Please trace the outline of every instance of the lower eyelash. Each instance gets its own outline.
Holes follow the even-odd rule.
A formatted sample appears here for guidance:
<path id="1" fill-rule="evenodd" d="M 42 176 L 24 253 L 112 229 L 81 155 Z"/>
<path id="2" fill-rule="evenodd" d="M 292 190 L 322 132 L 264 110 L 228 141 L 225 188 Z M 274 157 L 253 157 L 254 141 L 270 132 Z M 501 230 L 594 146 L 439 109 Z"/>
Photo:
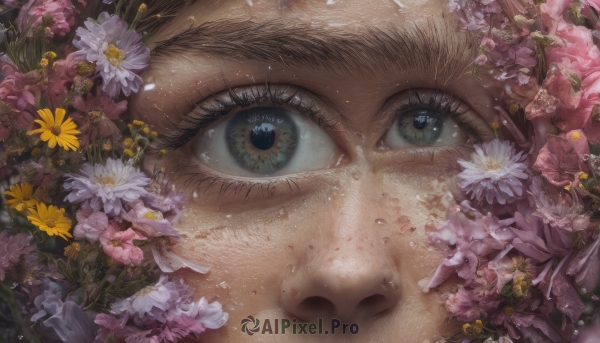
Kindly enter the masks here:
<path id="1" fill-rule="evenodd" d="M 197 165 L 188 165 L 179 167 L 174 172 L 178 177 L 172 181 L 181 183 L 183 189 L 192 189 L 195 197 L 202 187 L 204 193 L 208 192 L 211 188 L 218 187 L 219 191 L 218 200 L 222 200 L 228 197 L 238 197 L 249 200 L 254 191 L 257 195 L 261 195 L 265 198 L 270 198 L 274 196 L 274 192 L 275 186 L 286 183 L 291 191 L 301 191 L 296 179 L 293 177 L 282 178 L 257 182 L 233 179 L 217 176 L 201 170 Z"/>

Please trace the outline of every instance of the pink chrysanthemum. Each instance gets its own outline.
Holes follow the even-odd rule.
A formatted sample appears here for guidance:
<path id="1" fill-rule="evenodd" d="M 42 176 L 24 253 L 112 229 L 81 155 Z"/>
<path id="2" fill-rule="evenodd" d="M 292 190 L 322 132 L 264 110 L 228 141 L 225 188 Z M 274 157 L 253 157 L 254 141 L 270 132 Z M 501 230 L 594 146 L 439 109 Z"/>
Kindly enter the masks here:
<path id="1" fill-rule="evenodd" d="M 471 198 L 481 202 L 485 199 L 490 205 L 495 201 L 501 204 L 510 203 L 514 202 L 515 197 L 520 197 L 523 193 L 523 180 L 529 178 L 525 171 L 527 167 L 523 162 L 527 156 L 522 156 L 522 152 L 516 153 L 513 145 L 508 141 L 493 140 L 493 141 L 474 146 L 475 152 L 471 154 L 471 161 L 457 160 L 464 170 L 458 175 L 459 181 L 459 186 L 467 192 L 471 194 Z"/>
<path id="2" fill-rule="evenodd" d="M 98 20 L 88 19 L 85 23 L 86 28 L 81 27 L 76 30 L 77 37 L 72 44 L 80 50 L 74 53 L 77 60 L 86 60 L 90 62 L 96 62 L 96 70 L 103 78 L 102 89 L 112 97 L 118 96 L 121 91 L 127 96 L 138 91 L 142 83 L 142 79 L 136 73 L 147 67 L 150 51 L 143 43 L 141 35 L 134 30 L 128 30 L 128 24 L 116 15 L 109 15 L 106 11 L 99 15 Z"/>

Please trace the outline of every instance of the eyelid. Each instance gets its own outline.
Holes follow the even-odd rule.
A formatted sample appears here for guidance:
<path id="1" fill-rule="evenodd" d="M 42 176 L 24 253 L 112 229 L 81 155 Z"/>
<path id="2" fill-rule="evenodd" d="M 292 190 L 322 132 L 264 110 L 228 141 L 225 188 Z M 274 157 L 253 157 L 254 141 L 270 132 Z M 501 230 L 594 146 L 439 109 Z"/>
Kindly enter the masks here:
<path id="1" fill-rule="evenodd" d="M 289 85 L 285 86 L 267 83 L 266 84 L 229 88 L 223 92 L 215 94 L 197 103 L 194 109 L 186 114 L 180 114 L 181 122 L 172 125 L 175 132 L 161 135 L 156 144 L 158 149 L 170 149 L 182 147 L 194 139 L 202 129 L 239 109 L 245 109 L 262 105 L 289 107 L 304 116 L 312 120 L 319 126 L 329 131 L 338 125 L 338 121 L 325 114 L 316 100 L 317 96 L 311 96 L 309 92 L 299 87 Z"/>

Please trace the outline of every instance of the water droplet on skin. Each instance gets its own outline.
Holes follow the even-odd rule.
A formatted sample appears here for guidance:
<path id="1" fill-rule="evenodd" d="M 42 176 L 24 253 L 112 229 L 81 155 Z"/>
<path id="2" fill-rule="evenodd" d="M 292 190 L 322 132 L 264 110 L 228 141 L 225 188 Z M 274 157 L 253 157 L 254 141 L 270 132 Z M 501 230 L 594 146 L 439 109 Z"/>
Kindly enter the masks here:
<path id="1" fill-rule="evenodd" d="M 229 288 L 229 284 L 228 286 L 227 282 L 223 281 L 217 285 L 217 287 L 221 287 L 221 288 L 225 289 Z"/>
<path id="2" fill-rule="evenodd" d="M 416 246 L 415 245 L 415 243 L 411 241 L 410 243 L 409 241 L 409 246 L 412 247 Z"/>
<path id="3" fill-rule="evenodd" d="M 388 242 L 389 238 L 390 237 L 383 237 L 382 240 L 382 242 L 384 245 Z"/>
<path id="4" fill-rule="evenodd" d="M 229 219 L 233 216 L 230 214 L 225 216 L 227 217 L 225 218 Z"/>
<path id="5" fill-rule="evenodd" d="M 387 223 L 385 219 L 379 218 L 378 217 L 375 221 L 377 224 L 382 225 Z"/>
<path id="6" fill-rule="evenodd" d="M 288 214 L 287 209 L 283 206 L 279 208 L 279 214 L 281 218 L 282 216 L 282 218 L 287 220 L 288 218 Z"/>
<path id="7" fill-rule="evenodd" d="M 193 194 L 193 198 L 196 199 L 198 198 L 198 194 L 197 191 L 194 191 Z"/>

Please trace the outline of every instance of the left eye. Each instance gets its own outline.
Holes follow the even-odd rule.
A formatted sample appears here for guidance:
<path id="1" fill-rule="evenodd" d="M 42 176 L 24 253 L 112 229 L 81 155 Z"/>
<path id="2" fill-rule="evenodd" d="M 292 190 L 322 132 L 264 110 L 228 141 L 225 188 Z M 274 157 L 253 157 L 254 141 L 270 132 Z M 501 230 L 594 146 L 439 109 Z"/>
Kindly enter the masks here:
<path id="1" fill-rule="evenodd" d="M 391 127 L 385 135 L 383 139 L 384 146 L 394 149 L 412 147 L 449 146 L 463 144 L 468 140 L 468 135 L 452 120 L 448 118 L 448 115 L 429 108 L 414 108 L 403 111 L 396 119 Z"/>
<path id="2" fill-rule="evenodd" d="M 217 171 L 225 174 L 244 177 L 271 176 L 291 174 L 311 170 L 330 168 L 339 152 L 336 145 L 325 130 L 312 121 L 292 111 L 276 107 L 255 107 L 238 112 L 224 120 L 220 121 L 204 130 L 195 145 L 196 152 L 203 163 Z"/>

